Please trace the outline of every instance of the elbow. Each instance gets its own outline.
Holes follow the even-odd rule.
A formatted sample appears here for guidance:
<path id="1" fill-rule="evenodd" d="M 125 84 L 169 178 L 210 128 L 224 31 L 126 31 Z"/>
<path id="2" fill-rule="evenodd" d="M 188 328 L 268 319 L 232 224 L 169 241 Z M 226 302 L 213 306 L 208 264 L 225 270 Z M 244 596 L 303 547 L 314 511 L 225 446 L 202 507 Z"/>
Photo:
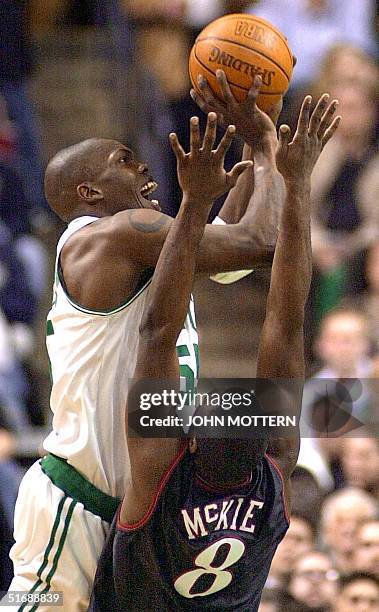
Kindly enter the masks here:
<path id="1" fill-rule="evenodd" d="M 246 254 L 247 260 L 257 268 L 264 269 L 268 269 L 272 266 L 275 250 L 275 242 L 273 239 L 272 244 L 265 240 L 263 236 L 259 235 L 259 232 L 252 233 L 248 227 L 243 223 L 238 223 L 239 233 L 239 249 L 244 251 Z"/>

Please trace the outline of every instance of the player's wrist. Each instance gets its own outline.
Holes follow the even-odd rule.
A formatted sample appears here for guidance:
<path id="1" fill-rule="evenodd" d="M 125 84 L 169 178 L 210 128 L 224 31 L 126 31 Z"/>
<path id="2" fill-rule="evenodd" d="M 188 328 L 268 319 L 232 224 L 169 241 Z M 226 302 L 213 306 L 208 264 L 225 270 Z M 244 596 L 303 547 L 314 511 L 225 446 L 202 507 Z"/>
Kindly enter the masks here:
<path id="1" fill-rule="evenodd" d="M 308 177 L 301 177 L 294 175 L 287 175 L 283 176 L 288 193 L 294 193 L 302 195 L 310 195 L 311 187 L 311 180 L 310 176 Z"/>
<path id="2" fill-rule="evenodd" d="M 254 153 L 254 157 L 260 156 L 262 163 L 265 159 L 276 166 L 276 153 L 278 145 L 277 133 L 273 130 L 264 134 L 259 140 L 253 147 Z"/>
<path id="3" fill-rule="evenodd" d="M 206 194 L 205 195 L 200 193 L 197 194 L 189 192 L 183 192 L 181 207 L 186 210 L 190 210 L 192 215 L 201 217 L 208 216 L 210 210 L 213 204 L 214 200 L 210 195 Z"/>
<path id="4" fill-rule="evenodd" d="M 276 164 L 276 146 L 268 144 L 269 145 L 254 150 L 254 161 L 260 165 L 266 166 L 270 166 L 271 168 L 276 169 L 277 165 Z"/>

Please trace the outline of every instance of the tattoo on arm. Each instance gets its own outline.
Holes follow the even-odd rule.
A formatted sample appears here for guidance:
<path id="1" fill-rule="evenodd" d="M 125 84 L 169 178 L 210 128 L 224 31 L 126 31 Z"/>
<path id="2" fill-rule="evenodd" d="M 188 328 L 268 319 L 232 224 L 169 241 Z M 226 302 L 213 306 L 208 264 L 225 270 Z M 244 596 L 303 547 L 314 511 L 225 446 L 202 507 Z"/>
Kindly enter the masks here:
<path id="1" fill-rule="evenodd" d="M 136 209 L 131 211 L 129 215 L 129 221 L 131 226 L 138 231 L 145 233 L 153 233 L 158 232 L 169 222 L 170 218 L 166 215 L 161 215 L 157 220 L 153 222 L 141 221 L 139 213 L 137 220 L 136 215 L 140 211 Z"/>

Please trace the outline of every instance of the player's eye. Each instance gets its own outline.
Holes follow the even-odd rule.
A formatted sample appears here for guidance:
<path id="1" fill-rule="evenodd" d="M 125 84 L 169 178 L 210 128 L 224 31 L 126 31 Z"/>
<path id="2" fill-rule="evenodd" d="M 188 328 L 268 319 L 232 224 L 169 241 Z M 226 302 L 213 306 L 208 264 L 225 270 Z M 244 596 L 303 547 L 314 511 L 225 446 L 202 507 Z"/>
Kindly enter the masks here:
<path id="1" fill-rule="evenodd" d="M 119 163 L 124 164 L 130 163 L 133 160 L 133 156 L 132 152 L 126 152 L 122 154 L 119 159 Z"/>

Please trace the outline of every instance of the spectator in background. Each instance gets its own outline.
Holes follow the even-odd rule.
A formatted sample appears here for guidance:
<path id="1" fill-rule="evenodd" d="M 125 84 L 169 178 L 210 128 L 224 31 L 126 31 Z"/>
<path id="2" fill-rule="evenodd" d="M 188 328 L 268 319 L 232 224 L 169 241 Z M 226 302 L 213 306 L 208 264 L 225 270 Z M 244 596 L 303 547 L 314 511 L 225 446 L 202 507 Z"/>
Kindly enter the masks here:
<path id="1" fill-rule="evenodd" d="M 316 378 L 364 378 L 370 375 L 372 367 L 368 354 L 369 348 L 368 327 L 366 318 L 362 313 L 346 308 L 339 308 L 331 311 L 323 318 L 315 345 L 315 351 L 323 366 L 316 374 Z"/>
<path id="2" fill-rule="evenodd" d="M 331 494 L 325 501 L 322 508 L 321 517 L 321 534 L 322 540 L 325 545 L 338 572 L 345 574 L 354 570 L 356 543 L 356 537 L 357 529 L 360 523 L 366 520 L 376 518 L 378 511 L 378 502 L 374 497 L 363 491 L 357 488 L 346 488 Z"/>
<path id="3" fill-rule="evenodd" d="M 352 399 L 353 416 L 366 422 L 370 419 L 371 398 L 369 390 L 362 379 L 369 378 L 373 372 L 373 365 L 369 355 L 368 323 L 363 313 L 351 309 L 342 307 L 330 311 L 321 321 L 318 337 L 315 342 L 315 353 L 321 363 L 321 368 L 315 374 L 314 378 L 307 383 L 304 390 L 302 418 L 310 420 L 308 416 L 310 408 L 323 393 L 335 397 L 338 402 L 338 390 L 336 385 L 344 385 L 348 394 L 345 399 Z"/>
<path id="4" fill-rule="evenodd" d="M 368 321 L 371 350 L 374 356 L 379 357 L 379 240 L 371 245 L 366 256 L 365 267 L 365 279 L 367 286 L 365 292 L 360 295 L 353 298 L 352 304 L 359 308 L 366 316 Z"/>
<path id="5" fill-rule="evenodd" d="M 6 163 L 11 164 L 16 161 L 17 133 L 14 124 L 9 118 L 6 102 L 4 98 L 0 95 L 0 160 Z"/>
<path id="6" fill-rule="evenodd" d="M 375 55 L 376 49 L 373 29 L 374 5 L 374 0 L 346 0 L 342 2 L 338 0 L 288 0 L 284 3 L 280 0 L 259 0 L 251 5 L 249 11 L 270 21 L 285 34 L 288 39 L 291 49 L 298 59 L 292 82 L 295 87 L 309 87 L 317 74 L 321 63 L 330 48 L 337 42 L 349 42 Z"/>
<path id="7" fill-rule="evenodd" d="M 372 572 L 379 580 L 379 521 L 378 518 L 375 520 L 368 520 L 361 524 L 358 528 L 356 536 L 356 548 L 354 556 L 354 570 L 357 571 Z"/>
<path id="8" fill-rule="evenodd" d="M 268 588 L 283 588 L 298 559 L 306 553 L 314 548 L 316 536 L 315 525 L 301 515 L 293 513 L 292 512 L 290 526 L 284 538 L 278 547 L 272 562 L 267 583 Z"/>
<path id="9" fill-rule="evenodd" d="M 0 221 L 7 227 L 11 234 L 15 250 L 19 258 L 23 263 L 29 287 L 35 298 L 39 300 L 42 296 L 46 288 L 47 268 L 47 256 L 44 248 L 40 241 L 32 234 L 32 227 L 33 215 L 31 209 L 31 204 L 28 199 L 24 188 L 24 184 L 17 169 L 17 155 L 15 150 L 13 126 L 4 110 L 3 100 L 0 96 Z"/>
<path id="10" fill-rule="evenodd" d="M 14 436 L 2 427 L 1 418 L 1 399 L 0 402 L 0 569 L 0 591 L 7 590 L 13 577 L 13 566 L 10 560 L 9 555 L 10 549 L 13 544 L 13 523 L 14 507 L 17 495 L 18 489 L 23 473 L 17 464 L 12 458 L 15 447 L 15 443 Z"/>
<path id="11" fill-rule="evenodd" d="M 299 558 L 295 565 L 287 587 L 289 597 L 285 608 L 286 612 L 330 612 L 336 593 L 336 583 L 338 575 L 330 559 L 326 554 L 316 551 L 311 551 Z"/>
<path id="12" fill-rule="evenodd" d="M 313 530 L 316 531 L 321 509 L 324 494 L 315 477 L 311 472 L 300 465 L 297 465 L 291 477 L 291 512 L 298 517 L 301 517 L 313 526 Z"/>
<path id="13" fill-rule="evenodd" d="M 363 264 L 364 251 L 379 237 L 379 209 L 377 205 L 379 197 L 379 156 L 375 140 L 375 132 L 378 104 L 378 80 L 374 86 L 358 77 L 335 84 L 330 90 L 331 95 L 339 100 L 339 111 L 342 117 L 339 133 L 333 143 L 326 146 L 316 165 L 312 178 L 312 244 L 315 269 L 314 313 L 317 323 L 327 310 L 336 306 L 344 295 L 362 290 Z"/>
<path id="14" fill-rule="evenodd" d="M 4 313 L 7 320 L 10 324 L 23 324 L 32 328 L 35 321 L 37 303 L 32 290 L 29 284 L 29 280 L 22 261 L 17 252 L 13 238 L 7 227 L 0 221 L 0 305 Z"/>
<path id="15" fill-rule="evenodd" d="M 339 590 L 333 610 L 333 612 L 379 612 L 379 580 L 374 576 L 368 573 L 354 573 L 341 578 L 339 582 Z"/>
<path id="16" fill-rule="evenodd" d="M 338 437 L 343 432 L 350 431 L 361 424 L 372 423 L 375 419 L 375 397 L 371 388 L 365 380 L 373 374 L 373 365 L 369 357 L 368 325 L 364 315 L 349 308 L 340 308 L 331 311 L 323 318 L 315 345 L 315 352 L 323 367 L 306 383 L 303 394 L 302 423 L 301 431 L 302 435 L 299 464 L 307 469 L 316 477 L 319 484 L 326 492 L 334 488 L 335 480 L 338 485 L 340 474 L 332 469 L 332 461 L 339 458 L 328 454 L 330 450 L 336 452 L 341 442 Z M 331 449 L 323 444 L 323 436 L 330 437 Z"/>
<path id="17" fill-rule="evenodd" d="M 379 500 L 379 441 L 373 434 L 368 431 L 366 437 L 361 437 L 366 434 L 362 431 L 359 437 L 347 438 L 342 441 L 341 454 L 341 465 L 344 482 L 346 486 L 358 487 L 373 495 Z"/>
<path id="18" fill-rule="evenodd" d="M 346 82 L 359 82 L 371 89 L 375 90 L 378 86 L 378 68 L 375 60 L 362 49 L 342 41 L 333 45 L 325 56 L 322 62 L 317 76 L 312 86 L 312 92 L 316 99 L 323 93 L 333 88 L 336 83 L 338 84 Z"/>
<path id="19" fill-rule="evenodd" d="M 27 277 L 22 264 L 17 255 L 11 234 L 0 221 L 0 405 L 7 409 L 7 424 L 11 430 L 18 431 L 25 428 L 29 422 L 27 413 L 26 404 L 28 392 L 28 382 L 21 362 L 31 353 L 34 343 L 34 335 L 33 328 L 36 312 L 36 301 L 28 285 Z"/>
<path id="20" fill-rule="evenodd" d="M 1 0 L 0 9 L 0 93 L 5 99 L 9 116 L 16 128 L 17 148 L 22 161 L 22 169 L 25 176 L 25 184 L 34 213 L 38 216 L 42 209 L 45 219 L 48 211 L 43 192 L 43 173 L 41 157 L 39 132 L 34 111 L 28 96 L 26 82 L 31 70 L 33 61 L 28 29 L 27 6 L 26 0 Z"/>

